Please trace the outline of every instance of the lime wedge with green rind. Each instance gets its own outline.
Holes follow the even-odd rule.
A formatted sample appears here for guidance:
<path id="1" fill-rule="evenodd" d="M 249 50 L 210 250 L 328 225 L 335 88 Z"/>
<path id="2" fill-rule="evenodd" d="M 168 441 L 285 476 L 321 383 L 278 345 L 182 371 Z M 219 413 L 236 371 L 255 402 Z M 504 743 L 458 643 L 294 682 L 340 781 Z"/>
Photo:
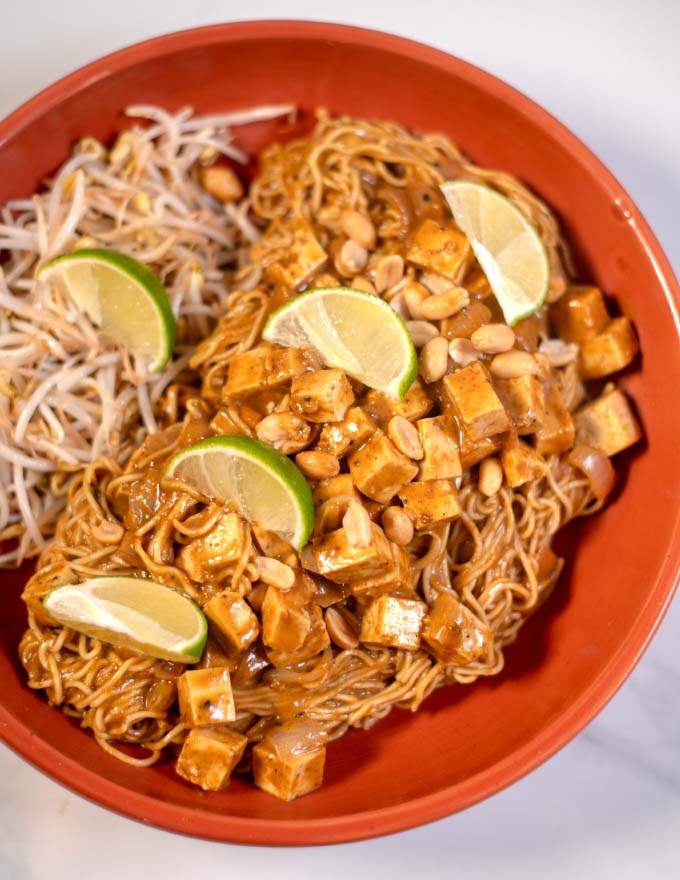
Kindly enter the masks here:
<path id="1" fill-rule="evenodd" d="M 166 586 L 150 580 L 127 576 L 102 576 L 89 579 L 81 583 L 59 586 L 49 591 L 43 599 L 43 605 L 48 616 L 56 622 L 86 635 L 117 646 L 135 650 L 149 656 L 178 663 L 191 664 L 199 661 L 205 647 L 208 629 L 206 620 L 200 608 L 188 597 Z"/>
<path id="2" fill-rule="evenodd" d="M 312 289 L 296 296 L 272 313 L 265 325 L 262 335 L 265 340 L 289 347 L 311 347 L 317 351 L 325 365 L 341 369 L 365 385 L 403 399 L 418 374 L 418 357 L 410 335 L 404 321 L 390 305 L 378 297 L 366 292 L 340 286 Z"/>
<path id="3" fill-rule="evenodd" d="M 454 180 L 441 184 L 441 190 L 447 201 L 457 224 L 469 240 L 479 263 L 503 312 L 506 322 L 511 326 L 538 310 L 546 298 L 550 283 L 550 265 L 546 249 L 536 229 L 520 210 L 504 195 L 483 184 L 462 180 Z"/>
<path id="4" fill-rule="evenodd" d="M 166 470 L 167 475 L 180 479 L 207 496 L 232 503 L 245 518 L 278 535 L 298 550 L 307 543 L 314 524 L 314 507 L 311 490 L 303 474 L 289 458 L 259 440 L 236 436 L 220 436 L 206 439 L 176 454 L 171 460 Z"/>
<path id="5" fill-rule="evenodd" d="M 97 326 L 132 355 L 138 368 L 153 373 L 161 370 L 171 356 L 175 341 L 176 328 L 175 320 L 166 290 L 160 280 L 147 266 L 133 258 L 119 252 L 93 248 L 79 250 L 57 257 L 40 268 L 37 278 L 59 284 Z"/>

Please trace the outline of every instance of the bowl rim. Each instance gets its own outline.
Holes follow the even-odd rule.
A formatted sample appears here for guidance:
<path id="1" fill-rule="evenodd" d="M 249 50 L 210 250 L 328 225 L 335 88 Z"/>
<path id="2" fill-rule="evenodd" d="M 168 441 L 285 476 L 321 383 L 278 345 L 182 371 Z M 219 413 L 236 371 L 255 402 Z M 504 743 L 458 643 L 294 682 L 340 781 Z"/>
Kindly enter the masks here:
<path id="1" fill-rule="evenodd" d="M 649 589 L 649 599 L 634 622 L 633 637 L 621 646 L 607 666 L 566 712 L 516 751 L 492 767 L 462 783 L 410 801 L 388 807 L 325 819 L 281 820 L 251 818 L 199 812 L 201 828 L 198 833 L 191 828 L 197 812 L 135 792 L 80 765 L 37 736 L 28 725 L 0 704 L 0 738 L 24 759 L 56 781 L 96 803 L 122 815 L 170 831 L 216 841 L 278 846 L 340 843 L 374 837 L 411 828 L 439 819 L 472 805 L 510 785 L 540 765 L 567 744 L 602 710 L 633 670 L 657 630 L 677 588 L 680 569 L 680 516 L 675 522 L 673 547 Z M 458 75 L 497 98 L 510 103 L 540 129 L 559 139 L 569 150 L 574 160 L 600 181 L 614 201 L 625 206 L 629 220 L 654 269 L 676 325 L 680 329 L 680 289 L 669 262 L 644 217 L 618 181 L 589 148 L 553 116 L 521 92 L 479 67 L 431 46 L 379 30 L 326 22 L 279 19 L 227 22 L 163 34 L 117 50 L 71 72 L 23 103 L 0 123 L 0 150 L 12 135 L 58 105 L 63 98 L 137 62 L 153 59 L 177 50 L 263 37 L 339 41 L 388 50 Z"/>

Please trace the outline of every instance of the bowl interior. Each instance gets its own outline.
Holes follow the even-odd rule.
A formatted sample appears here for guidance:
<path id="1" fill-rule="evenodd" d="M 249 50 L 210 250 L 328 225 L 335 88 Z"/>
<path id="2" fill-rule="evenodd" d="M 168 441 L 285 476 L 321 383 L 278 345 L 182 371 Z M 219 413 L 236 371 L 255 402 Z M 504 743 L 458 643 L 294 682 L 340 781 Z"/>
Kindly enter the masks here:
<path id="1" fill-rule="evenodd" d="M 655 628 L 671 594 L 678 565 L 676 485 L 680 484 L 680 457 L 674 454 L 674 416 L 679 404 L 680 349 L 674 301 L 680 301 L 670 269 L 642 218 L 615 181 L 575 138 L 526 99 L 482 72 L 436 51 L 381 34 L 327 25 L 277 22 L 222 26 L 167 37 L 126 50 L 75 74 L 43 93 L 0 126 L 0 201 L 28 194 L 67 156 L 72 141 L 88 133 L 107 141 L 127 122 L 120 112 L 126 104 L 151 102 L 173 109 L 189 104 L 201 113 L 288 100 L 307 111 L 322 105 L 332 111 L 395 120 L 424 131 L 444 131 L 480 164 L 508 170 L 528 183 L 555 209 L 573 246 L 581 278 L 597 282 L 636 323 L 643 356 L 621 381 L 634 399 L 646 436 L 645 444 L 617 462 L 621 483 L 614 500 L 602 514 L 574 525 L 560 540 L 568 565 L 549 603 L 523 628 L 518 643 L 508 650 L 506 670 L 493 680 L 438 691 L 415 716 L 398 710 L 368 733 L 353 731 L 330 747 L 324 787 L 291 805 L 280 802 L 236 779 L 224 793 L 206 795 L 182 782 L 169 764 L 138 771 L 107 757 L 76 724 L 26 690 L 16 654 L 25 619 L 18 595 L 27 573 L 0 573 L 4 598 L 0 610 L 0 674 L 3 680 L 0 732 L 14 748 L 59 780 L 111 808 L 171 829 L 213 838 L 261 843 L 319 843 L 362 837 L 406 827 L 461 809 L 507 784 L 557 750 L 595 714 L 627 675 Z M 239 136 L 246 147 L 256 150 L 274 135 L 275 125 L 252 126 Z"/>

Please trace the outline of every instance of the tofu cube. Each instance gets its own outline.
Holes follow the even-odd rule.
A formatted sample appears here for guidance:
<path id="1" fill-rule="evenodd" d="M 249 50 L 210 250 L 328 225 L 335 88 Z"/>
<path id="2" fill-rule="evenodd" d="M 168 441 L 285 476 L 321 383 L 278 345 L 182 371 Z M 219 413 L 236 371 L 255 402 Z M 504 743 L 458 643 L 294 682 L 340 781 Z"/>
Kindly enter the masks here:
<path id="1" fill-rule="evenodd" d="M 560 390 L 557 385 L 549 384 L 545 392 L 545 412 L 543 423 L 534 434 L 534 442 L 536 450 L 542 455 L 558 454 L 572 448 L 574 444 L 575 432 L 573 419 L 565 403 Z"/>
<path id="2" fill-rule="evenodd" d="M 600 378 L 622 369 L 631 363 L 637 352 L 638 346 L 637 339 L 631 321 L 625 317 L 620 317 L 612 320 L 608 326 L 599 334 L 588 341 L 581 344 L 579 355 L 579 367 L 582 378 L 586 380 Z"/>
<path id="3" fill-rule="evenodd" d="M 419 481 L 446 479 L 461 476 L 462 470 L 459 448 L 459 430 L 452 415 L 444 414 L 439 416 L 418 420 L 416 424 L 419 434 L 424 455 L 419 467 Z"/>
<path id="4" fill-rule="evenodd" d="M 301 648 L 311 629 L 311 619 L 307 609 L 293 590 L 284 590 L 270 586 L 267 590 L 261 607 L 262 639 L 265 645 L 274 650 L 287 653 L 291 653 Z"/>
<path id="5" fill-rule="evenodd" d="M 248 742 L 247 737 L 225 728 L 191 729 L 176 761 L 175 769 L 179 776 L 207 791 L 219 791 L 225 789 L 229 783 L 232 772 L 241 760 Z"/>
<path id="6" fill-rule="evenodd" d="M 393 566 L 386 574 L 364 578 L 351 584 L 351 594 L 360 602 L 365 603 L 383 594 L 397 591 L 401 593 L 413 591 L 415 586 L 412 566 L 410 557 L 406 549 L 390 542 L 393 559 Z"/>
<path id="7" fill-rule="evenodd" d="M 198 669 L 190 669 L 183 673 L 177 681 L 177 687 L 180 715 L 183 723 L 188 727 L 209 727 L 234 721 L 236 716 L 229 669 L 220 667 Z"/>
<path id="8" fill-rule="evenodd" d="M 609 321 L 609 316 L 602 293 L 596 286 L 572 286 L 551 306 L 550 315 L 554 326 L 559 336 L 567 342 L 582 343 L 592 339 L 603 331 Z"/>
<path id="9" fill-rule="evenodd" d="M 547 466 L 543 458 L 536 450 L 519 439 L 514 442 L 505 444 L 501 452 L 501 461 L 508 486 L 515 488 L 533 480 L 544 476 L 547 470 Z"/>
<path id="10" fill-rule="evenodd" d="M 444 391 L 468 437 L 474 442 L 507 431 L 511 426 L 507 412 L 493 387 L 486 368 L 477 360 L 465 367 L 445 376 L 443 380 Z"/>
<path id="11" fill-rule="evenodd" d="M 185 545 L 178 554 L 177 563 L 193 581 L 202 583 L 210 579 L 220 569 L 241 558 L 246 546 L 246 526 L 239 514 L 226 512 L 211 531 Z"/>
<path id="12" fill-rule="evenodd" d="M 464 472 L 468 470 L 490 455 L 497 453 L 501 449 L 503 440 L 502 435 L 497 435 L 493 437 L 488 437 L 478 441 L 472 441 L 463 430 L 461 432 L 460 455 L 462 468 Z"/>
<path id="13" fill-rule="evenodd" d="M 545 405 L 543 385 L 535 376 L 528 375 L 519 377 L 494 381 L 494 386 L 501 400 L 509 415 L 513 425 L 518 434 L 523 435 L 534 433 L 543 423 L 545 415 Z"/>
<path id="14" fill-rule="evenodd" d="M 477 300 L 472 300 L 470 304 L 451 317 L 444 319 L 441 323 L 441 334 L 450 340 L 457 338 L 470 338 L 473 332 L 482 326 L 491 322 L 492 318 L 492 312 L 485 304 Z"/>
<path id="15" fill-rule="evenodd" d="M 292 651 L 287 651 L 269 647 L 265 650 L 269 662 L 276 667 L 287 667 L 297 665 L 310 659 L 330 645 L 330 638 L 327 631 L 321 608 L 314 604 L 307 607 L 306 611 L 309 616 L 310 622 L 309 630 L 301 645 Z"/>
<path id="16" fill-rule="evenodd" d="M 390 543 L 381 528 L 374 523 L 371 523 L 371 543 L 366 547 L 359 547 L 348 544 L 345 530 L 340 528 L 327 534 L 312 539 L 312 551 L 319 574 L 331 581 L 339 584 L 352 583 L 362 579 L 385 574 L 393 569 L 394 563 Z"/>
<path id="17" fill-rule="evenodd" d="M 320 480 L 314 486 L 312 490 L 313 499 L 315 506 L 318 506 L 328 499 L 342 495 L 346 495 L 358 499 L 358 494 L 353 482 L 351 474 L 345 473 Z"/>
<path id="18" fill-rule="evenodd" d="M 326 452 L 341 458 L 349 451 L 367 440 L 376 429 L 376 422 L 362 407 L 356 406 L 349 409 L 345 417 L 342 421 L 324 425 L 321 431 L 317 446 L 319 450 Z"/>
<path id="19" fill-rule="evenodd" d="M 423 640 L 434 657 L 441 663 L 462 666 L 467 665 L 486 653 L 492 641 L 492 630 L 485 624 L 453 594 L 448 592 L 440 592 L 425 617 L 422 635 Z"/>
<path id="20" fill-rule="evenodd" d="M 384 428 L 393 416 L 399 415 L 411 421 L 415 421 L 427 415 L 435 404 L 428 395 L 420 378 L 416 378 L 402 401 L 381 391 L 371 390 L 365 396 L 363 405 L 366 411 Z"/>
<path id="21" fill-rule="evenodd" d="M 398 493 L 407 513 L 412 519 L 416 530 L 428 529 L 437 524 L 450 521 L 459 517 L 461 512 L 457 489 L 453 480 L 449 479 L 439 479 L 413 483 L 405 487 Z"/>
<path id="22" fill-rule="evenodd" d="M 418 467 L 413 461 L 401 453 L 382 431 L 376 431 L 370 439 L 349 455 L 347 459 L 354 484 L 363 494 L 380 503 L 388 502 L 402 487 L 417 475 Z"/>
<path id="23" fill-rule="evenodd" d="M 271 730 L 252 750 L 254 783 L 263 790 L 285 801 L 290 801 L 314 790 L 320 786 L 323 780 L 327 738 L 322 731 L 309 733 L 309 726 L 299 725 L 300 729 L 297 735 L 293 724 L 288 724 Z"/>
<path id="24" fill-rule="evenodd" d="M 627 448 L 637 442 L 642 436 L 639 425 L 624 394 L 616 389 L 605 393 L 576 412 L 574 418 L 576 429 L 576 438 L 579 443 L 591 446 L 611 456 Z"/>
<path id="25" fill-rule="evenodd" d="M 232 591 L 225 591 L 207 602 L 202 609 L 208 620 L 212 636 L 224 649 L 228 657 L 232 658 L 239 654 L 252 644 L 258 637 L 260 629 L 257 617 L 249 605 L 239 593 Z"/>
<path id="26" fill-rule="evenodd" d="M 421 268 L 444 276 L 455 282 L 459 279 L 461 271 L 471 255 L 470 245 L 465 235 L 453 226 L 428 218 L 423 221 L 413 234 L 405 259 Z"/>
<path id="27" fill-rule="evenodd" d="M 339 369 L 326 369 L 306 373 L 292 380 L 290 405 L 292 412 L 304 417 L 307 421 L 316 423 L 327 422 L 339 422 L 343 420 L 349 408 L 354 401 L 354 393 L 345 373 Z"/>
<path id="28" fill-rule="evenodd" d="M 364 613 L 361 624 L 360 641 L 369 646 L 383 646 L 408 650 L 416 650 L 420 647 L 422 622 L 428 607 L 420 600 L 403 598 L 391 595 L 382 595 L 373 600 Z"/>
<path id="29" fill-rule="evenodd" d="M 266 378 L 268 386 L 273 387 L 286 386 L 294 379 L 309 371 L 315 371 L 321 369 L 322 364 L 315 352 L 309 349 L 293 348 L 283 348 L 269 351 L 266 357 Z"/>
<path id="30" fill-rule="evenodd" d="M 326 263 L 327 254 L 317 239 L 310 225 L 305 220 L 287 221 L 288 240 L 275 261 L 265 267 L 264 280 L 289 293 L 299 289 Z M 268 245 L 268 235 L 264 235 L 261 246 L 256 243 L 252 249 L 253 260 L 259 261 L 264 248 Z M 269 234 L 277 235 L 276 223 L 270 227 Z"/>
<path id="31" fill-rule="evenodd" d="M 230 362 L 227 379 L 223 392 L 223 403 L 231 400 L 246 398 L 261 391 L 267 384 L 267 374 L 266 361 L 268 353 L 266 349 L 257 349 L 250 351 L 234 354 Z"/>

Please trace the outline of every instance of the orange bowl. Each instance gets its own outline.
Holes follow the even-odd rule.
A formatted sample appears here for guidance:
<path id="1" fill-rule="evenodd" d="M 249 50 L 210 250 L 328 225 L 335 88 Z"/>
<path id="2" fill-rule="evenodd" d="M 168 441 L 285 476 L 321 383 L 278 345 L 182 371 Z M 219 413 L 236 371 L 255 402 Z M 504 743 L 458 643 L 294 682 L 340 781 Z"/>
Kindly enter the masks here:
<path id="1" fill-rule="evenodd" d="M 524 628 L 516 645 L 508 650 L 506 671 L 492 680 L 439 690 L 416 715 L 396 711 L 369 732 L 352 731 L 329 748 L 325 784 L 319 791 L 291 804 L 280 802 L 236 778 L 225 792 L 206 795 L 177 778 L 171 763 L 140 771 L 111 759 L 73 722 L 27 689 L 16 651 L 26 621 L 18 595 L 28 573 L 2 573 L 3 601 L 0 610 L 0 736 L 36 766 L 83 795 L 121 813 L 163 828 L 212 839 L 263 844 L 319 844 L 363 838 L 415 826 L 464 808 L 510 784 L 558 750 L 595 716 L 626 678 L 653 635 L 672 596 L 680 566 L 679 513 L 680 458 L 675 451 L 680 369 L 678 318 L 680 292 L 667 261 L 637 208 L 603 165 L 557 121 L 519 93 L 484 72 L 434 49 L 381 33 L 327 24 L 295 22 L 255 22 L 217 26 L 169 35 L 130 47 L 81 69 L 41 93 L 0 124 L 0 201 L 32 193 L 43 177 L 65 159 L 74 140 L 87 134 L 109 141 L 125 122 L 120 109 L 134 100 L 211 112 L 267 102 L 293 102 L 305 111 L 321 105 L 335 112 L 397 120 L 418 130 L 443 130 L 480 164 L 505 169 L 523 179 L 554 208 L 574 249 L 580 276 L 600 284 L 636 322 L 643 356 L 621 381 L 635 401 L 646 436 L 645 446 L 618 458 L 622 486 L 602 514 L 574 525 L 560 539 L 567 567 L 551 600 Z M 243 145 L 254 151 L 272 137 L 272 126 L 255 126 L 244 132 Z"/>

